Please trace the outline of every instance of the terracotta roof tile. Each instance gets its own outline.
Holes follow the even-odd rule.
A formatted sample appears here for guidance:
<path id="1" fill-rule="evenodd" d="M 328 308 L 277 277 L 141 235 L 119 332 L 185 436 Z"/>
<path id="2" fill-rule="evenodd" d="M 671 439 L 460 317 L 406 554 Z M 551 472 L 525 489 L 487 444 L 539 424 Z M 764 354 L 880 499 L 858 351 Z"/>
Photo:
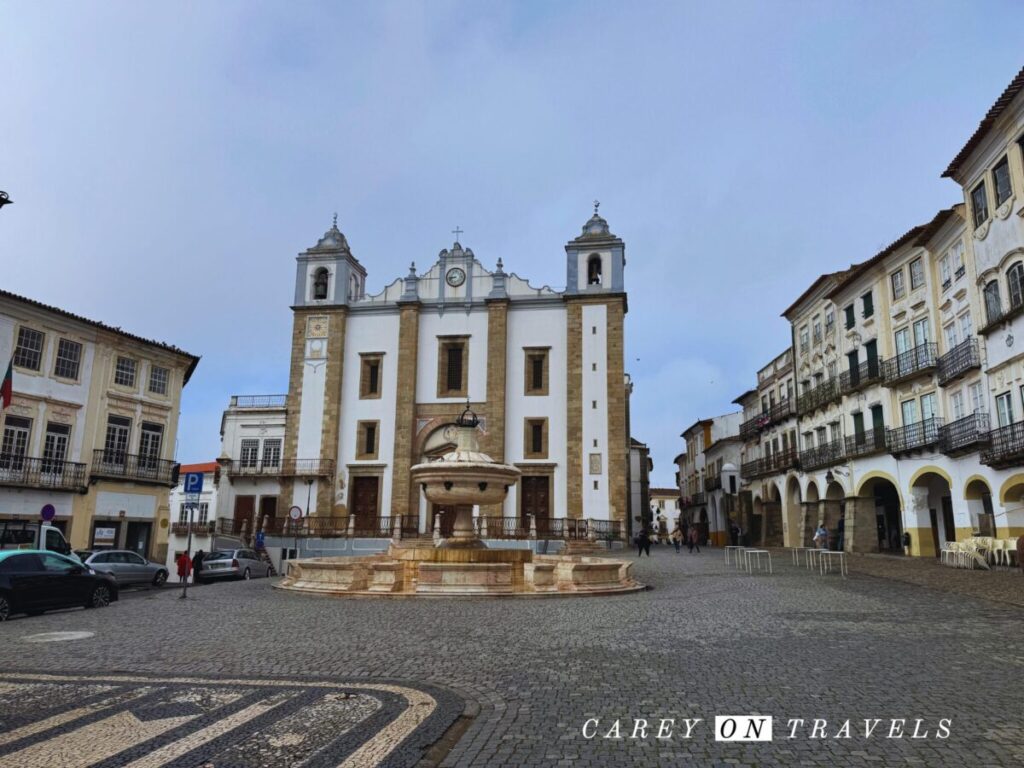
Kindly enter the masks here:
<path id="1" fill-rule="evenodd" d="M 1017 95 L 1024 89 L 1024 66 L 1022 68 L 981 120 L 978 127 L 943 173 L 942 177 L 953 177 L 970 155 L 981 143 L 995 122 L 1006 109 Z"/>

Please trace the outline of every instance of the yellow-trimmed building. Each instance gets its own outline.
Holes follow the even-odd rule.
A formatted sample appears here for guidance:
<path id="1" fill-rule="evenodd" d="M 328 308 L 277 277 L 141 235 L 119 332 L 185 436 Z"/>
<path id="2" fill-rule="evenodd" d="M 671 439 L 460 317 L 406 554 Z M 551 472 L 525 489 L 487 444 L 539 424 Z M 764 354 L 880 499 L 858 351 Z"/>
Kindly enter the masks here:
<path id="1" fill-rule="evenodd" d="M 10 360 L 13 370 L 13 401 L 0 414 L 0 519 L 38 520 L 45 505 L 54 506 L 53 524 L 62 530 L 74 549 L 126 548 L 162 562 L 166 554 L 169 518 L 168 494 L 178 475 L 173 459 L 182 392 L 200 359 L 173 346 L 142 338 L 124 331 L 0 289 L 0 367 L 5 371 Z"/>

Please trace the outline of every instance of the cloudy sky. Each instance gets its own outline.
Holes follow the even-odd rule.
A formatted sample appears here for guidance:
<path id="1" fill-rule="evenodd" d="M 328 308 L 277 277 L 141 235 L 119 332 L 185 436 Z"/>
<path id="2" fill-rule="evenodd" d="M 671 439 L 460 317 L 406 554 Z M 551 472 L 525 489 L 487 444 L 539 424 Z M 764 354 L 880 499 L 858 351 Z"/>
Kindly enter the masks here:
<path id="1" fill-rule="evenodd" d="M 184 396 L 177 458 L 208 461 L 219 453 L 219 416 L 231 393 L 280 393 L 286 389 L 294 256 L 325 232 L 335 211 L 374 293 L 415 262 L 425 267 L 450 243 L 454 226 L 487 267 L 498 259 L 533 282 L 565 286 L 564 246 L 590 214 L 593 198 L 627 245 L 627 368 L 635 382 L 633 435 L 652 445 L 656 484 L 670 484 L 681 431 L 695 420 L 734 409 L 731 400 L 754 383 L 755 370 L 787 346 L 790 329 L 778 315 L 819 273 L 857 262 L 960 196 L 941 172 L 1021 65 L 1024 6 L 1019 3 L 638 2 L 220 2 L 0 2 L 0 186 L 17 202 L 0 213 L 0 286 L 201 354 L 203 359 Z"/>

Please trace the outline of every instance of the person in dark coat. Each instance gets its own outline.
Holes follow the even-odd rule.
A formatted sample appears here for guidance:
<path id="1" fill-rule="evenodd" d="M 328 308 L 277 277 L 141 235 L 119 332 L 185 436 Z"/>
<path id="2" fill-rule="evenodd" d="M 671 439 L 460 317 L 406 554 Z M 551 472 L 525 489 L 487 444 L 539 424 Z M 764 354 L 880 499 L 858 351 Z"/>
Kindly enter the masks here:
<path id="1" fill-rule="evenodd" d="M 700 553 L 699 538 L 699 533 L 696 526 L 691 526 L 689 530 L 689 551 L 691 555 L 696 547 L 697 553 Z"/>
<path id="2" fill-rule="evenodd" d="M 650 556 L 650 551 L 651 541 L 649 532 L 647 528 L 643 527 L 637 535 L 635 539 L 638 549 L 638 558 L 645 552 L 649 558 Z"/>
<path id="3" fill-rule="evenodd" d="M 192 561 L 193 571 L 193 580 L 196 584 L 199 582 L 203 561 L 205 556 L 203 550 L 199 549 L 195 554 Z"/>

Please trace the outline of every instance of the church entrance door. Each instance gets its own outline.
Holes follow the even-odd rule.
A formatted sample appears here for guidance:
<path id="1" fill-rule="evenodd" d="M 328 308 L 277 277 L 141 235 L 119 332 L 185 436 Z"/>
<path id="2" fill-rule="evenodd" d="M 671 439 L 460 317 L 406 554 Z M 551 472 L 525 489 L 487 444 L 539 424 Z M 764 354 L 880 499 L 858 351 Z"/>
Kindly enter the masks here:
<path id="1" fill-rule="evenodd" d="M 538 537 L 547 534 L 550 528 L 550 505 L 549 476 L 522 476 L 521 483 L 520 525 L 528 530 L 530 522 L 528 515 L 535 515 Z"/>
<path id="2" fill-rule="evenodd" d="M 352 496 L 353 496 L 352 511 L 356 519 L 356 528 L 360 530 L 376 529 L 376 520 L 378 513 L 379 482 L 377 477 L 370 476 L 354 477 Z"/>

